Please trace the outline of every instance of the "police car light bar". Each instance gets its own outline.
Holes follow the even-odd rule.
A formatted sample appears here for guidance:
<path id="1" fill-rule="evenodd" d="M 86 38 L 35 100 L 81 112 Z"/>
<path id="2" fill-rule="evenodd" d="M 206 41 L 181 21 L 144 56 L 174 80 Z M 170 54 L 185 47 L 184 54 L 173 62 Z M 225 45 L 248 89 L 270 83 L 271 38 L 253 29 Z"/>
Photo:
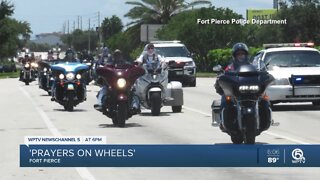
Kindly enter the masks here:
<path id="1" fill-rule="evenodd" d="M 167 43 L 178 43 L 182 42 L 178 40 L 175 40 L 171 41 L 151 41 L 150 43 L 156 44 Z"/>
<path id="2" fill-rule="evenodd" d="M 263 46 L 265 49 L 270 48 L 285 47 L 314 47 L 314 43 L 313 42 L 309 42 L 307 43 L 282 43 L 276 44 L 278 43 L 270 44 L 263 44 Z"/>

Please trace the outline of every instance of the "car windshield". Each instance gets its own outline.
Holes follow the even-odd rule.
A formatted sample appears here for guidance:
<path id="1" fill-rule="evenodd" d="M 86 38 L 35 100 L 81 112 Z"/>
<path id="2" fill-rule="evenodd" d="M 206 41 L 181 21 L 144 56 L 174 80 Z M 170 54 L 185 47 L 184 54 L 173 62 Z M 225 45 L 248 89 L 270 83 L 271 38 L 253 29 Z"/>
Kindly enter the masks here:
<path id="1" fill-rule="evenodd" d="M 300 51 L 285 51 L 271 52 L 267 53 L 264 59 L 264 63 L 268 66 L 290 67 L 320 67 L 320 53 L 316 51 L 298 50 Z"/>
<path id="2" fill-rule="evenodd" d="M 182 47 L 157 47 L 155 48 L 157 53 L 158 54 L 164 57 L 187 57 L 189 56 L 189 52 L 185 47 L 181 46 Z"/>

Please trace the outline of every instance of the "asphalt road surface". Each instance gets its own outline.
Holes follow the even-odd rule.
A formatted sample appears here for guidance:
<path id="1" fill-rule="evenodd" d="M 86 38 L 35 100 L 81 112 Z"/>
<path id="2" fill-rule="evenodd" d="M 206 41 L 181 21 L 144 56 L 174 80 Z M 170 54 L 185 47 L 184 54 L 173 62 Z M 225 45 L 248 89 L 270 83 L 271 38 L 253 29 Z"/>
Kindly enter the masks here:
<path id="1" fill-rule="evenodd" d="M 94 109 L 93 105 L 96 101 L 96 94 L 100 87 L 88 85 L 88 100 L 75 108 L 74 112 L 65 112 L 62 106 L 51 101 L 46 92 L 38 88 L 37 82 L 32 82 L 29 87 L 15 79 L 8 79 L 0 80 L 0 139 L 1 143 L 0 152 L 0 180 L 6 180 L 65 179 L 79 180 L 86 179 L 90 180 L 115 179 L 128 179 L 145 180 L 154 179 L 158 180 L 169 179 L 199 180 L 206 179 L 291 179 L 320 179 L 320 168 L 23 168 L 19 167 L 19 145 L 24 143 L 24 136 L 51 136 L 55 135 L 84 136 L 106 136 L 108 144 L 231 144 L 229 136 L 223 133 L 216 127 L 211 127 L 211 112 L 210 107 L 213 99 L 219 98 L 213 87 L 214 78 L 198 78 L 196 88 L 184 87 L 184 105 L 181 113 L 172 113 L 170 107 L 162 107 L 160 116 L 154 118 L 148 110 L 143 110 L 142 114 L 134 116 L 128 120 L 126 128 L 118 128 L 113 126 L 111 120 Z M 256 138 L 258 144 L 320 144 L 320 111 L 309 103 L 305 104 L 282 104 L 275 107 L 273 119 L 281 125 L 273 127 Z"/>

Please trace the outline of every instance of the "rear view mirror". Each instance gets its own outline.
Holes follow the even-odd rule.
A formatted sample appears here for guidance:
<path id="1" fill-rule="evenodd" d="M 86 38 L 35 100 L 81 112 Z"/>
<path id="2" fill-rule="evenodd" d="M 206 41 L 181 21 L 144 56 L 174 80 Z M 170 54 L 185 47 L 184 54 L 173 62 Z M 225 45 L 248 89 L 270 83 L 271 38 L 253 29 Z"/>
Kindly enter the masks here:
<path id="1" fill-rule="evenodd" d="M 223 70 L 221 65 L 217 65 L 213 67 L 213 72 L 218 73 L 223 71 Z"/>

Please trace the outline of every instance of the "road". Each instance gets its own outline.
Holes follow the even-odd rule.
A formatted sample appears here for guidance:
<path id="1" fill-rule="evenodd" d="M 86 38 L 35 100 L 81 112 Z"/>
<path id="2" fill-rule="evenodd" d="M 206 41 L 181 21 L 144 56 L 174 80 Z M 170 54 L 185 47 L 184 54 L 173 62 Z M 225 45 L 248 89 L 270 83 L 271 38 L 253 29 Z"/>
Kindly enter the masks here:
<path id="1" fill-rule="evenodd" d="M 197 179 L 279 179 L 320 179 L 320 168 L 19 168 L 19 145 L 23 144 L 24 136 L 37 136 L 68 135 L 80 136 L 84 135 L 93 136 L 106 136 L 108 144 L 225 144 L 231 142 L 229 136 L 223 133 L 216 127 L 211 127 L 211 113 L 210 108 L 212 100 L 219 97 L 215 92 L 213 85 L 214 79 L 206 78 L 198 78 L 196 88 L 184 87 L 184 98 L 185 104 L 181 113 L 172 113 L 170 107 L 163 107 L 160 117 L 152 117 L 150 111 L 144 110 L 138 115 L 128 120 L 126 128 L 118 128 L 113 126 L 111 120 L 92 108 L 96 100 L 95 96 L 99 88 L 92 85 L 88 86 L 88 100 L 76 107 L 74 112 L 65 112 L 59 104 L 52 102 L 46 92 L 38 88 L 37 82 L 32 82 L 29 87 L 15 79 L 8 79 L 0 80 L 0 140 L 2 144 L 0 151 L 0 179 L 6 180 L 65 179 L 81 180 L 86 179 L 98 180 L 107 179 L 132 179 L 136 180 L 147 179 L 182 179 L 186 180 Z M 320 111 L 309 104 L 283 104 L 276 107 L 273 118 L 281 126 L 272 127 L 266 132 L 257 137 L 257 143 L 264 144 L 320 144 Z"/>

